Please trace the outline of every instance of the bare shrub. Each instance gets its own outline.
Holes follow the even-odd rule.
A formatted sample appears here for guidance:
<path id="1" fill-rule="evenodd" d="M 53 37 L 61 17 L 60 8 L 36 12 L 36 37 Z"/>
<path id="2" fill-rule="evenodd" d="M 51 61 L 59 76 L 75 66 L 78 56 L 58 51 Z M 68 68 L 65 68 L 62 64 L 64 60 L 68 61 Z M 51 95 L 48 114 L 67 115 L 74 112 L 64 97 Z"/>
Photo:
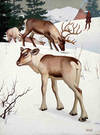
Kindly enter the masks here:
<path id="1" fill-rule="evenodd" d="M 1 102 L 3 110 L 3 111 L 0 115 L 1 118 L 5 119 L 7 115 L 9 115 L 12 111 L 15 106 L 18 99 L 26 94 L 27 94 L 28 91 L 30 91 L 30 88 L 26 89 L 26 91 L 22 92 L 24 93 L 18 94 L 16 92 L 16 80 L 13 84 L 12 89 L 10 92 L 7 90 L 8 91 L 6 97 L 3 92 L 4 85 L 3 83 L 1 87 L 0 88 L 0 92 L 3 94 L 0 95 L 1 97 Z"/>

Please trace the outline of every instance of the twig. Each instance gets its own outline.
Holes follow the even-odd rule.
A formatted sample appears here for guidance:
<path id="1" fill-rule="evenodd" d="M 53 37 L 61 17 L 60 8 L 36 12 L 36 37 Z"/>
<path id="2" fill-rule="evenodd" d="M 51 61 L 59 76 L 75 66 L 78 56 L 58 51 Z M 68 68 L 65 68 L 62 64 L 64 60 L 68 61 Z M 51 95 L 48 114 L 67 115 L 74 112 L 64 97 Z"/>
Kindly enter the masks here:
<path id="1" fill-rule="evenodd" d="M 4 80 L 0 88 L 0 92 L 1 92 L 4 86 Z"/>
<path id="2" fill-rule="evenodd" d="M 3 108 L 6 102 L 7 104 L 7 102 L 10 96 L 11 97 L 15 92 L 16 82 L 16 80 L 14 84 L 13 82 L 12 92 L 8 94 L 5 100 L 3 101 L 2 102 L 2 103 Z"/>
<path id="3" fill-rule="evenodd" d="M 4 119 L 6 118 L 6 115 L 10 113 L 15 106 L 16 102 L 18 98 L 23 96 L 23 95 L 27 94 L 28 91 L 30 91 L 30 88 L 28 89 L 24 92 L 23 93 L 16 96 L 12 102 L 8 104 L 8 105 L 5 109 L 4 111 L 0 116 L 1 117 Z M 14 94 L 14 93 L 13 92 L 13 94 Z"/>

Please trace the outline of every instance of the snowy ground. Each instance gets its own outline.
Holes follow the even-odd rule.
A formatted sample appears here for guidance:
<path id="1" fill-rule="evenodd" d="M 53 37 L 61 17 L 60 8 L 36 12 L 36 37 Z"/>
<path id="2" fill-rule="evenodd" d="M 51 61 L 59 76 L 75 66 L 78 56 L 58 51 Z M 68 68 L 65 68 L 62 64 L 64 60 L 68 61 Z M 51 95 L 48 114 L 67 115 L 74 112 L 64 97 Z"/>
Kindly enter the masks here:
<path id="1" fill-rule="evenodd" d="M 17 135 L 28 135 L 26 134 L 35 135 L 41 135 L 39 134 L 48 135 L 74 135 L 72 134 L 81 135 L 86 135 L 84 134 L 93 135 L 100 134 L 100 82 L 99 84 L 100 80 L 97 75 L 96 68 L 95 66 L 98 65 L 99 72 L 99 76 L 100 78 L 100 67 L 99 63 L 100 59 L 100 55 L 91 52 L 85 51 L 82 52 L 80 59 L 82 63 L 83 67 L 80 85 L 83 91 L 84 103 L 89 116 L 89 118 L 86 122 L 82 123 L 78 121 L 79 115 L 80 115 L 80 111 L 78 116 L 73 117 L 68 114 L 70 111 L 72 107 L 73 103 L 73 92 L 65 85 L 63 81 L 58 81 L 59 90 L 59 94 L 62 101 L 64 105 L 65 109 L 61 111 L 57 111 L 56 108 L 56 102 L 50 86 L 50 81 L 49 79 L 47 94 L 47 100 L 48 110 L 42 113 L 39 109 L 41 102 L 41 89 L 40 91 L 41 84 L 40 75 L 35 73 L 28 67 L 20 67 L 20 68 L 16 66 L 16 60 L 18 59 L 19 55 L 19 46 L 20 45 L 11 43 L 8 45 L 0 46 L 0 60 L 2 64 L 1 63 L 0 70 L 0 80 L 2 84 L 3 79 L 8 88 L 12 87 L 12 82 L 17 78 L 18 83 L 17 86 L 17 92 L 21 92 L 25 90 L 29 87 L 32 89 L 30 92 L 21 99 L 20 99 L 16 105 L 16 113 L 9 116 L 6 121 L 6 125 L 4 120 L 0 119 L 0 135 L 12 135 L 10 134 Z M 53 50 L 52 51 L 47 48 L 49 47 L 43 47 L 39 46 L 40 49 L 41 47 L 41 52 L 44 53 L 50 53 L 58 55 L 69 55 L 74 56 L 80 53 L 80 49 L 74 50 L 70 49 L 66 50 L 66 53 L 59 53 Z M 27 45 L 27 47 L 32 47 L 28 45 Z M 80 109 L 78 106 L 78 110 L 81 110 Z"/>
<path id="2" fill-rule="evenodd" d="M 17 85 L 16 92 L 19 93 L 25 91 L 29 86 L 32 90 L 22 97 L 18 101 L 15 107 L 15 113 L 8 116 L 6 120 L 2 120 L 0 117 L 0 135 L 100 135 L 100 53 L 100 47 L 99 45 L 100 41 L 99 37 L 100 33 L 99 26 L 100 22 L 100 18 L 92 19 L 91 30 L 87 31 L 83 31 L 77 38 L 77 44 L 75 45 L 79 48 L 66 44 L 66 52 L 57 52 L 54 50 L 50 50 L 47 43 L 45 46 L 39 46 L 41 53 L 48 54 L 48 53 L 56 55 L 68 55 L 73 56 L 80 59 L 82 66 L 82 71 L 80 85 L 81 90 L 82 88 L 84 102 L 89 118 L 86 122 L 79 122 L 78 119 L 80 115 L 80 108 L 78 104 L 78 116 L 70 116 L 69 113 L 72 108 L 74 97 L 72 90 L 67 87 L 63 81 L 58 80 L 59 95 L 64 105 L 64 110 L 60 111 L 56 111 L 56 101 L 50 86 L 51 83 L 49 79 L 47 91 L 47 100 L 48 110 L 43 112 L 39 110 L 41 103 L 41 79 L 40 75 L 34 72 L 28 67 L 17 67 L 16 62 L 20 54 L 20 49 L 21 43 L 13 43 L 15 42 L 7 43 L 0 43 L 0 87 L 4 79 L 5 88 L 11 89 L 13 81 L 17 80 Z M 82 24 L 82 29 L 84 28 L 84 24 L 85 20 L 79 21 L 74 21 Z M 25 47 L 33 48 L 32 45 L 27 43 Z M 60 24 L 55 24 L 59 29 L 62 23 L 58 23 Z M 0 112 L 2 112 L 2 108 L 0 108 Z"/>

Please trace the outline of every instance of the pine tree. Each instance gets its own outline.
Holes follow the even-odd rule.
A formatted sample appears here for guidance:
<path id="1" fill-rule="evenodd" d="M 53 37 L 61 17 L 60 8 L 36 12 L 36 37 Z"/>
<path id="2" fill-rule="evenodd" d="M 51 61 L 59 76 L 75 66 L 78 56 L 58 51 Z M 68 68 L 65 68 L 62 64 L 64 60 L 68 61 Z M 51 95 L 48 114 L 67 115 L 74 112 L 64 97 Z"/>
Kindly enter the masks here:
<path id="1" fill-rule="evenodd" d="M 17 9 L 13 3 L 12 4 L 10 0 L 0 0 L 0 41 L 4 41 L 3 36 L 4 38 L 5 32 L 6 32 L 8 28 L 14 27 L 18 27 L 19 25 L 19 23 L 22 19 L 22 17 L 17 15 L 20 13 L 20 9 L 19 7 L 18 9 L 19 5 L 18 6 Z"/>
<path id="2" fill-rule="evenodd" d="M 97 17 L 100 16 L 100 10 L 98 10 L 98 6 L 97 1 L 99 0 L 88 0 L 88 5 L 87 3 L 86 10 L 87 10 L 91 12 L 91 16 L 93 17 Z"/>
<path id="3" fill-rule="evenodd" d="M 27 7 L 28 7 L 27 11 L 24 11 L 25 15 L 25 18 L 34 18 L 43 19 L 47 17 L 43 15 L 47 13 L 47 10 L 43 9 L 42 7 L 45 3 L 45 1 L 37 0 L 26 0 L 27 2 Z"/>
<path id="4" fill-rule="evenodd" d="M 9 7 L 8 2 L 4 0 L 0 0 L 0 41 L 4 40 L 3 39 L 4 32 L 7 30 L 8 23 L 7 19 L 8 21 L 9 18 L 8 12 L 11 12 L 11 9 Z"/>

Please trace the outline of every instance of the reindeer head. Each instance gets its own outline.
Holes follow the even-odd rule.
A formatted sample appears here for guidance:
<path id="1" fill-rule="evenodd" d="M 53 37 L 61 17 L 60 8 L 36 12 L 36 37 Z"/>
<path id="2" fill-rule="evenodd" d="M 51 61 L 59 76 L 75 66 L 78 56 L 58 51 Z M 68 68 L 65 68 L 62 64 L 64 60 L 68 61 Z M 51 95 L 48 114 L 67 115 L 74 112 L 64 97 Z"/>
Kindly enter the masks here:
<path id="1" fill-rule="evenodd" d="M 58 38 L 59 40 L 58 44 L 61 50 L 64 51 L 65 49 L 65 40 L 63 36 L 62 38 Z"/>
<path id="2" fill-rule="evenodd" d="M 18 66 L 27 65 L 28 65 L 28 64 L 32 59 L 32 55 L 37 55 L 39 53 L 39 49 L 37 48 L 32 50 L 28 48 L 25 48 L 25 49 L 21 47 L 20 50 L 21 51 L 20 56 L 16 63 Z"/>
<path id="3" fill-rule="evenodd" d="M 61 30 L 61 39 L 59 39 L 60 41 L 60 46 L 59 44 L 60 48 L 63 48 L 60 50 L 65 49 L 65 42 L 69 42 L 70 43 L 75 44 L 76 41 L 75 40 L 71 40 L 69 36 L 72 35 L 77 35 L 81 33 L 83 31 L 81 30 L 80 29 L 80 25 L 76 24 L 76 25 L 72 22 L 67 23 L 64 27 L 64 23 L 62 23 Z M 65 35 L 64 37 L 64 33 L 66 33 Z"/>

